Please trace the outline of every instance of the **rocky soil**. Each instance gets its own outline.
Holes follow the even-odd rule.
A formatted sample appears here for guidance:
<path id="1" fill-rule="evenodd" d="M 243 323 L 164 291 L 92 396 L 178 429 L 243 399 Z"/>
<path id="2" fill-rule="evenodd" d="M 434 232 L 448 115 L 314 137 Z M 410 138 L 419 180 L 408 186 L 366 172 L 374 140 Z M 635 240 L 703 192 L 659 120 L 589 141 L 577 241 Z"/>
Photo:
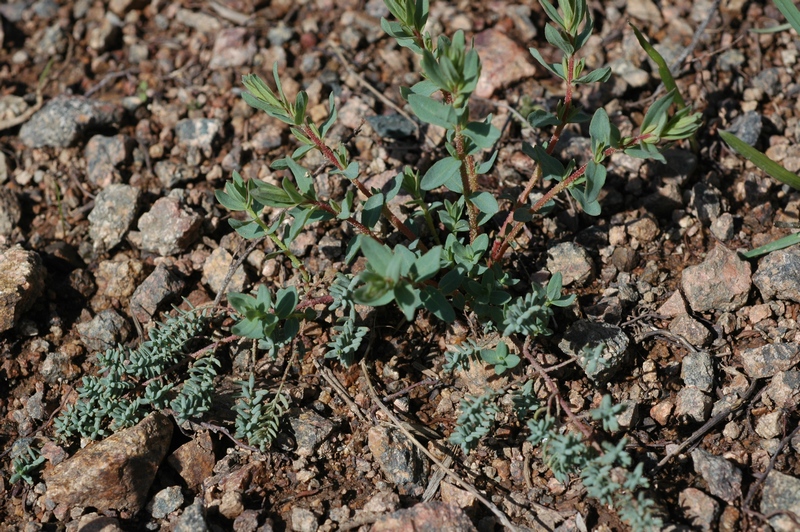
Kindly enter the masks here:
<path id="1" fill-rule="evenodd" d="M 426 161 L 442 140 L 398 118 L 399 87 L 418 81 L 411 55 L 384 36 L 378 20 L 389 13 L 379 0 L 96 1 L 14 0 L 0 4 L 0 451 L 0 529 L 118 530 L 502 530 L 499 519 L 430 462 L 379 410 L 359 364 L 347 370 L 323 358 L 333 319 L 323 308 L 301 334 L 309 352 L 301 361 L 258 359 L 254 368 L 263 386 L 273 386 L 288 367 L 291 408 L 269 453 L 239 447 L 227 436 L 234 383 L 252 371 L 247 343 L 219 352 L 228 361 L 219 379 L 220 407 L 208 424 L 185 428 L 161 413 L 82 450 L 55 440 L 52 422 L 84 375 L 96 372 L 96 353 L 119 342 L 137 345 L 171 305 L 206 305 L 222 290 L 231 262 L 245 249 L 213 195 L 236 169 L 247 179 L 278 179 L 268 164 L 293 150 L 288 129 L 242 102 L 240 76 L 251 71 L 265 77 L 277 61 L 288 94 L 305 89 L 317 123 L 326 117 L 328 94 L 335 94 L 341 118 L 331 137 L 342 139 L 379 187 L 403 165 Z M 603 393 L 628 406 L 619 419 L 631 453 L 644 464 L 655 498 L 672 530 L 796 530 L 800 528 L 800 438 L 797 407 L 800 396 L 800 251 L 796 246 L 749 261 L 738 254 L 798 230 L 800 193 L 779 184 L 727 149 L 715 132 L 727 128 L 793 171 L 800 171 L 799 40 L 793 31 L 757 35 L 748 30 L 782 24 L 780 12 L 762 1 L 614 1 L 590 3 L 597 25 L 586 54 L 589 67 L 611 66 L 616 76 L 599 90 L 579 95 L 586 106 L 603 105 L 623 129 L 638 122 L 659 84 L 656 69 L 639 47 L 626 21 L 634 21 L 676 67 L 679 86 L 705 120 L 696 144 L 671 147 L 665 165 L 618 156 L 612 160 L 600 218 L 587 218 L 564 200 L 549 217 L 531 223 L 512 262 L 524 278 L 537 280 L 559 270 L 578 303 L 554 323 L 555 335 L 537 349 L 543 365 L 563 363 L 577 339 L 599 333 L 619 347 L 599 374 L 571 364 L 554 373 L 563 396 L 579 415 L 598 405 Z M 615 512 L 587 497 L 580 482 L 558 483 L 513 415 L 500 415 L 497 430 L 468 456 L 447 444 L 462 396 L 510 381 L 479 370 L 453 375 L 443 372 L 444 350 L 471 334 L 468 322 L 447 328 L 423 313 L 412 324 L 390 309 L 375 315 L 367 357 L 370 382 L 426 445 L 497 506 L 517 528 L 539 530 L 625 530 Z M 507 106 L 553 105 L 562 89 L 526 52 L 530 45 L 545 49 L 542 8 L 535 1 L 436 2 L 429 22 L 435 34 L 463 29 L 474 38 L 484 64 L 475 114 L 494 113 L 503 133 L 500 155 L 486 185 L 515 193 L 533 169 L 520 144 L 540 140 L 513 120 Z M 334 271 L 348 271 L 342 261 L 350 230 L 330 223 L 304 231 L 291 247 L 312 273 L 318 296 Z M 297 272 L 262 243 L 232 275 L 227 290 L 245 291 L 261 282 L 275 289 L 299 283 Z M 30 483 L 9 483 L 13 462 L 28 445 L 40 449 L 45 461 Z M 560 156 L 586 155 L 586 132 L 574 129 Z M 322 172 L 319 185 L 326 195 L 343 195 L 343 182 Z M 312 154 L 305 166 L 315 168 L 323 161 Z"/>

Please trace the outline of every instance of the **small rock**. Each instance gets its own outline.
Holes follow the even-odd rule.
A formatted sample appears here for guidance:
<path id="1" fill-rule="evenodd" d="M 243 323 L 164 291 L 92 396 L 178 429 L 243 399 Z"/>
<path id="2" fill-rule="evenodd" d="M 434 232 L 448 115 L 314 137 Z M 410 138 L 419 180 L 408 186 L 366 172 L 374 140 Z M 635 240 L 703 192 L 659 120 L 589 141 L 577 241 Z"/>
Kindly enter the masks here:
<path id="1" fill-rule="evenodd" d="M 92 28 L 88 33 L 88 47 L 100 53 L 116 48 L 120 42 L 121 33 L 121 22 L 117 16 L 112 13 L 107 13 L 96 27 Z"/>
<path id="2" fill-rule="evenodd" d="M 158 468 L 165 455 L 170 443 L 172 434 L 172 421 L 165 415 L 157 412 L 147 417 L 135 426 L 118 432 L 100 442 L 94 443 L 79 451 L 72 457 L 44 473 L 47 488 L 46 497 L 56 503 L 70 507 L 93 507 L 100 511 L 113 509 L 135 513 L 142 509 Z"/>
<path id="3" fill-rule="evenodd" d="M 637 67 L 626 58 L 621 57 L 614 60 L 608 64 L 614 74 L 626 82 L 631 88 L 640 88 L 644 86 L 649 82 L 650 76 L 647 72 L 642 69 Z"/>
<path id="4" fill-rule="evenodd" d="M 696 212 L 699 219 L 705 225 L 709 225 L 721 215 L 722 211 L 722 194 L 717 188 L 704 182 L 698 182 L 692 189 L 692 196 L 693 198 L 692 205 Z"/>
<path id="5" fill-rule="evenodd" d="M 248 28 L 237 27 L 221 29 L 217 34 L 212 53 L 212 57 L 208 67 L 213 70 L 234 67 L 240 67 L 250 63 L 255 55 L 257 50 L 254 36 L 250 34 Z"/>
<path id="6" fill-rule="evenodd" d="M 131 330 L 129 323 L 113 309 L 107 309 L 100 312 L 90 321 L 77 324 L 76 329 L 84 345 L 92 352 L 101 352 L 114 347 L 118 344 L 125 342 L 130 334 Z"/>
<path id="7" fill-rule="evenodd" d="M 279 23 L 270 28 L 267 33 L 267 37 L 270 42 L 270 45 L 274 47 L 281 47 L 292 39 L 295 33 L 293 28 L 288 26 L 283 22 L 279 22 Z"/>
<path id="8" fill-rule="evenodd" d="M 198 496 L 192 504 L 186 508 L 178 519 L 173 528 L 173 532 L 208 532 L 209 529 L 204 516 L 204 508 L 202 496 Z"/>
<path id="9" fill-rule="evenodd" d="M 313 411 L 305 411 L 294 417 L 289 418 L 289 422 L 295 433 L 295 439 L 297 443 L 297 454 L 302 457 L 312 456 L 321 443 L 331 434 L 335 427 L 334 423 Z"/>
<path id="10" fill-rule="evenodd" d="M 150 3 L 146 0 L 110 0 L 108 5 L 110 11 L 120 17 L 124 17 L 129 11 L 143 9 Z"/>
<path id="11" fill-rule="evenodd" d="M 635 0 L 626 3 L 626 8 L 628 15 L 643 21 L 648 22 L 658 27 L 664 24 L 661 13 L 656 4 L 651 0 Z"/>
<path id="12" fill-rule="evenodd" d="M 93 247 L 96 253 L 103 253 L 110 250 L 120 243 L 130 228 L 136 216 L 141 192 L 138 188 L 123 184 L 114 184 L 106 187 L 98 194 L 95 200 L 95 205 L 88 217 L 89 223 L 89 235 L 94 243 Z"/>
<path id="13" fill-rule="evenodd" d="M 388 115 L 370 116 L 366 118 L 369 123 L 377 134 L 383 138 L 402 139 L 415 136 L 416 130 L 415 125 L 404 117 L 398 114 Z"/>
<path id="14" fill-rule="evenodd" d="M 687 314 L 683 314 L 672 321 L 669 326 L 669 330 L 673 333 L 683 337 L 692 345 L 696 347 L 704 346 L 711 340 L 712 336 L 711 332 L 704 325 Z"/>
<path id="15" fill-rule="evenodd" d="M 138 223 L 142 240 L 142 251 L 156 253 L 162 256 L 174 255 L 182 252 L 199 236 L 203 220 L 201 216 L 187 209 L 182 208 L 180 200 L 172 195 L 157 200 L 149 211 L 141 216 Z"/>
<path id="16" fill-rule="evenodd" d="M 7 237 L 11 235 L 14 228 L 16 228 L 21 218 L 21 207 L 19 201 L 15 192 L 11 188 L 2 187 L 0 190 L 0 236 Z"/>
<path id="17" fill-rule="evenodd" d="M 43 30 L 43 32 L 36 34 L 41 36 L 36 45 L 35 53 L 37 57 L 42 59 L 61 55 L 65 52 L 68 46 L 68 39 L 67 34 L 58 22 Z"/>
<path id="18" fill-rule="evenodd" d="M 152 517 L 156 519 L 163 519 L 173 512 L 180 508 L 184 504 L 184 499 L 180 486 L 170 486 L 158 492 L 147 506 Z"/>
<path id="19" fill-rule="evenodd" d="M 216 17 L 200 12 L 195 12 L 181 8 L 176 12 L 175 20 L 179 23 L 206 34 L 213 34 L 217 32 L 221 29 L 222 25 Z"/>
<path id="20" fill-rule="evenodd" d="M 772 470 L 767 477 L 764 483 L 760 508 L 762 514 L 769 515 L 775 512 L 790 511 L 796 515 L 800 515 L 800 479 Z M 782 532 L 797 531 L 797 524 L 785 514 L 780 514 L 769 519 L 770 524 L 776 532 Z"/>
<path id="21" fill-rule="evenodd" d="M 477 532 L 468 516 L 459 508 L 442 502 L 432 501 L 425 503 L 420 503 L 410 508 L 397 511 L 391 514 L 382 516 L 372 526 L 369 532 L 391 532 L 403 530 L 428 530 L 432 531 L 436 530 L 452 532 Z"/>
<path id="22" fill-rule="evenodd" d="M 202 280 L 211 290 L 213 294 L 217 294 L 223 289 L 223 285 L 229 269 L 233 261 L 233 256 L 226 250 L 220 247 L 214 250 L 206 260 L 203 266 L 203 276 Z M 247 279 L 243 266 L 240 265 L 231 277 L 225 291 L 241 292 Z"/>
<path id="23" fill-rule="evenodd" d="M 742 473 L 737 467 L 724 458 L 716 456 L 700 448 L 696 448 L 691 453 L 694 465 L 695 471 L 702 476 L 706 482 L 711 493 L 727 502 L 732 503 L 737 500 L 741 495 L 741 487 Z"/>
<path id="24" fill-rule="evenodd" d="M 157 161 L 154 167 L 154 172 L 166 190 L 170 190 L 180 184 L 186 183 L 195 180 L 199 175 L 198 167 L 186 164 L 174 162 L 170 160 Z"/>
<path id="25" fill-rule="evenodd" d="M 745 63 L 746 58 L 740 49 L 729 49 L 719 56 L 717 63 L 720 69 L 724 71 L 729 71 L 739 67 Z"/>
<path id="26" fill-rule="evenodd" d="M 733 311 L 737 310 L 746 304 L 750 289 L 751 268 L 749 263 L 740 259 L 737 254 L 718 244 L 707 256 L 701 264 L 684 268 L 681 281 L 684 294 L 692 310 L 696 312 L 704 312 L 713 310 L 722 311 Z"/>
<path id="27" fill-rule="evenodd" d="M 681 362 L 681 376 L 686 386 L 694 386 L 704 392 L 709 392 L 713 389 L 714 376 L 712 359 L 709 353 L 705 351 L 698 351 L 686 355 Z"/>
<path id="28" fill-rule="evenodd" d="M 128 298 L 133 294 L 143 277 L 144 268 L 142 262 L 134 259 L 129 259 L 109 261 L 103 261 L 99 263 L 95 275 L 98 293 L 109 298 L 124 299 Z"/>
<path id="29" fill-rule="evenodd" d="M 566 242 L 553 246 L 548 250 L 547 269 L 552 275 L 559 271 L 562 275 L 562 282 L 565 287 L 574 283 L 578 287 L 585 285 L 593 280 L 595 275 L 595 271 L 594 264 L 588 252 L 581 246 L 572 242 Z"/>
<path id="30" fill-rule="evenodd" d="M 235 532 L 271 532 L 271 528 L 266 527 L 263 529 L 259 529 L 259 519 L 262 513 L 260 510 L 245 510 L 235 518 L 232 529 Z"/>
<path id="31" fill-rule="evenodd" d="M 753 282 L 762 294 L 762 298 L 766 301 L 773 299 L 788 300 L 800 303 L 800 249 L 796 245 L 782 250 L 775 251 L 762 258 L 753 277 Z"/>
<path id="32" fill-rule="evenodd" d="M 800 400 L 800 371 L 793 369 L 788 371 L 780 371 L 776 373 L 764 391 L 764 397 L 772 401 L 775 407 L 780 408 L 786 408 L 792 405 L 796 405 Z"/>
<path id="33" fill-rule="evenodd" d="M 765 345 L 760 347 L 743 350 L 741 354 L 744 371 L 749 376 L 753 378 L 761 378 L 773 376 L 780 371 L 786 371 L 795 365 L 800 359 L 800 344 L 796 343 L 779 343 Z"/>
<path id="34" fill-rule="evenodd" d="M 621 328 L 609 324 L 592 322 L 587 320 L 577 320 L 565 333 L 558 346 L 567 356 L 578 356 L 578 363 L 590 379 L 601 385 L 608 382 L 627 362 L 629 358 L 629 339 Z M 583 348 L 591 349 L 600 344 L 604 344 L 604 348 L 597 363 L 592 367 Z"/>
<path id="35" fill-rule="evenodd" d="M 185 119 L 178 122 L 175 127 L 177 138 L 181 145 L 189 147 L 196 147 L 207 150 L 211 148 L 216 138 L 222 127 L 222 123 L 219 119 L 198 118 L 194 119 Z"/>
<path id="36" fill-rule="evenodd" d="M 711 223 L 710 229 L 713 235 L 722 242 L 728 242 L 735 236 L 735 220 L 732 214 L 728 213 L 723 213 Z"/>
<path id="37" fill-rule="evenodd" d="M 167 462 L 184 480 L 190 489 L 196 491 L 202 484 L 205 479 L 212 476 L 214 466 L 216 462 L 212 439 L 207 431 L 198 431 L 193 439 L 179 447 L 167 458 Z"/>
<path id="38" fill-rule="evenodd" d="M 179 295 L 185 286 L 185 282 L 173 274 L 163 264 L 159 264 L 156 268 L 135 291 L 130 301 L 130 310 L 134 317 L 141 323 L 147 323 L 155 316 L 161 305 L 173 300 Z"/>
<path id="39" fill-rule="evenodd" d="M 399 495 L 393 491 L 381 491 L 372 496 L 365 504 L 362 509 L 363 512 L 379 514 L 396 511 L 400 504 Z"/>
<path id="40" fill-rule="evenodd" d="M 84 151 L 84 156 L 87 163 L 87 178 L 95 186 L 102 189 L 116 182 L 121 182 L 121 177 L 115 169 L 129 157 L 132 142 L 130 138 L 124 135 L 111 136 L 95 135 L 89 140 Z"/>
<path id="41" fill-rule="evenodd" d="M 528 62 L 529 53 L 499 30 L 492 28 L 478 33 L 474 38 L 474 45 L 481 58 L 482 66 L 481 75 L 475 91 L 476 97 L 489 98 L 497 89 L 533 76 L 536 72 L 536 68 Z"/>
<path id="42" fill-rule="evenodd" d="M 678 289 L 657 309 L 657 314 L 669 317 L 676 317 L 688 313 L 688 309 L 686 305 L 686 302 Z"/>
<path id="43" fill-rule="evenodd" d="M 36 252 L 23 250 L 18 244 L 0 254 L 0 332 L 13 328 L 23 313 L 31 308 L 44 289 L 47 272 L 43 265 L 40 257 Z"/>
<path id="44" fill-rule="evenodd" d="M 657 222 L 649 216 L 645 216 L 628 224 L 626 228 L 628 235 L 642 243 L 648 243 L 657 239 L 660 233 L 660 230 Z"/>
<path id="45" fill-rule="evenodd" d="M 248 147 L 259 154 L 265 154 L 271 150 L 283 145 L 283 137 L 284 129 L 282 125 L 277 123 L 271 122 L 260 129 L 254 134 L 247 144 Z"/>
<path id="46" fill-rule="evenodd" d="M 58 148 L 68 147 L 75 143 L 84 132 L 94 129 L 109 126 L 121 119 L 121 109 L 115 105 L 75 96 L 59 96 L 49 102 L 32 116 L 20 129 L 19 138 L 28 148 L 38 148 L 48 146 Z"/>
<path id="47" fill-rule="evenodd" d="M 476 497 L 468 491 L 461 489 L 443 480 L 440 485 L 440 494 L 443 503 L 452 505 L 466 511 L 472 510 L 476 507 L 477 501 Z"/>
<path id="48" fill-rule="evenodd" d="M 639 421 L 639 403 L 632 400 L 626 400 L 619 403 L 623 409 L 617 416 L 617 421 L 622 429 L 629 429 L 636 426 Z"/>
<path id="49" fill-rule="evenodd" d="M 317 519 L 313 512 L 305 508 L 296 506 L 292 508 L 291 514 L 292 530 L 296 532 L 316 532 L 319 526 Z"/>
<path id="50" fill-rule="evenodd" d="M 687 520 L 697 529 L 704 531 L 709 531 L 713 530 L 713 524 L 719 513 L 720 509 L 717 501 L 700 490 L 693 488 L 685 488 L 679 495 L 679 504 Z"/>
<path id="51" fill-rule="evenodd" d="M 783 88 L 780 78 L 780 69 L 774 67 L 761 70 L 758 74 L 753 77 L 751 83 L 753 87 L 762 91 L 770 97 L 774 97 L 780 93 Z"/>
<path id="52" fill-rule="evenodd" d="M 400 432 L 392 428 L 381 426 L 370 428 L 368 435 L 368 446 L 386 479 L 402 488 L 412 485 L 419 485 L 426 479 L 429 466 L 427 457 L 423 454 Z"/>
<path id="53" fill-rule="evenodd" d="M 639 264 L 639 256 L 637 252 L 631 248 L 627 247 L 617 247 L 612 254 L 611 258 L 611 262 L 616 269 L 623 272 L 630 272 Z"/>
<path id="54" fill-rule="evenodd" d="M 777 438 L 782 432 L 782 425 L 781 420 L 783 415 L 781 411 L 775 411 L 762 416 L 757 420 L 755 430 L 758 435 L 765 439 Z"/>
<path id="55" fill-rule="evenodd" d="M 735 119 L 730 126 L 728 131 L 750 146 L 755 146 L 759 138 L 762 127 L 762 118 L 760 114 L 754 111 L 748 111 Z"/>
<path id="56" fill-rule="evenodd" d="M 698 423 L 706 421 L 708 419 L 713 405 L 710 397 L 694 386 L 686 386 L 679 391 L 677 395 L 675 415 L 679 417 L 687 416 L 693 421 Z"/>

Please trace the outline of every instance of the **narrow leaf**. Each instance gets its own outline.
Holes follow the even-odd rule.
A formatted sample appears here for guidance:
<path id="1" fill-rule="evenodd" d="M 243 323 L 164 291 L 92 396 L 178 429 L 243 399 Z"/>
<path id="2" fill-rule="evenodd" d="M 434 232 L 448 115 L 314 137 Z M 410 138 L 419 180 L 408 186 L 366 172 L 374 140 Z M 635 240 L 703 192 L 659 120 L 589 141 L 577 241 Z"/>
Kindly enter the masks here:
<path id="1" fill-rule="evenodd" d="M 768 157 L 729 132 L 725 131 L 719 131 L 720 135 L 729 146 L 746 159 L 750 161 L 769 175 L 783 183 L 788 185 L 797 190 L 800 190 L 800 176 L 786 169 Z"/>

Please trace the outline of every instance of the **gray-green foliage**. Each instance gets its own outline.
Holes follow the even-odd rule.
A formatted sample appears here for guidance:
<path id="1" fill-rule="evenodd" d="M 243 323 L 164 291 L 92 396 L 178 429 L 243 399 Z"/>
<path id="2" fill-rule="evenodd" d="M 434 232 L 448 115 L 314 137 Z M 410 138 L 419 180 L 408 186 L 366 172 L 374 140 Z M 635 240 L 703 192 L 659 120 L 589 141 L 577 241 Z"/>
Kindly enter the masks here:
<path id="1" fill-rule="evenodd" d="M 241 391 L 233 408 L 237 415 L 235 422 L 235 437 L 240 438 L 246 438 L 248 443 L 264 451 L 269 447 L 277 435 L 281 417 L 289 407 L 289 399 L 280 390 L 269 400 L 269 393 L 265 390 L 255 388 L 255 380 L 252 374 L 248 381 L 241 381 Z"/>
<path id="2" fill-rule="evenodd" d="M 32 486 L 34 483 L 33 476 L 46 461 L 45 457 L 41 455 L 39 451 L 28 444 L 18 455 L 13 457 L 11 466 L 12 474 L 8 482 L 13 485 L 21 479 Z"/>
<path id="3" fill-rule="evenodd" d="M 302 230 L 317 222 L 347 223 L 356 235 L 347 241 L 346 263 L 363 254 L 366 266 L 356 276 L 339 275 L 329 289 L 333 301 L 328 310 L 340 312 L 325 356 L 351 365 L 369 331 L 355 313 L 355 304 L 377 307 L 394 305 L 409 322 L 424 311 L 449 324 L 465 314 L 502 335 L 494 348 L 482 347 L 478 339 L 469 339 L 446 354 L 445 370 L 464 370 L 476 362 L 492 366 L 497 374 L 515 371 L 524 363 L 519 352 L 522 343 L 550 334 L 554 308 L 571 306 L 575 296 L 562 294 L 562 276 L 556 271 L 544 287 L 518 280 L 505 260 L 510 249 L 519 250 L 517 239 L 525 224 L 555 208 L 555 196 L 568 192 L 585 214 L 595 216 L 601 214 L 600 194 L 607 178 L 606 161 L 616 153 L 663 161 L 660 145 L 692 137 L 701 122 L 674 89 L 648 107 L 639 130 L 625 138 L 602 107 L 587 113 L 573 97 L 577 86 L 607 82 L 612 72 L 607 67 L 589 71 L 581 54 L 593 31 L 593 21 L 586 0 L 559 0 L 557 6 L 540 0 L 549 21 L 545 28 L 546 41 L 560 52 L 560 60 L 549 64 L 539 50 L 531 48 L 531 55 L 565 85 L 564 97 L 552 110 L 535 108 L 527 116 L 528 125 L 537 131 L 541 140 L 534 145 L 523 144 L 522 152 L 533 160 L 536 168 L 516 201 L 509 202 L 498 190 L 486 189 L 480 176 L 490 172 L 497 157 L 500 132 L 492 123 L 492 116 L 471 117 L 470 102 L 482 70 L 481 59 L 463 31 L 433 37 L 426 29 L 429 10 L 428 0 L 384 0 L 394 19 L 380 21 L 387 34 L 416 55 L 422 80 L 399 93 L 420 123 L 445 129 L 443 146 L 427 168 L 397 168 L 395 177 L 381 189 L 367 187 L 365 171 L 343 144 L 334 145 L 327 139 L 337 119 L 335 96 L 328 97 L 329 117 L 317 125 L 307 113 L 308 95 L 301 90 L 292 100 L 284 93 L 276 65 L 273 69 L 274 89 L 252 73 L 243 78 L 245 102 L 288 125 L 299 146 L 291 155 L 272 162 L 272 170 L 285 171 L 278 185 L 242 178 L 237 172 L 216 197 L 230 211 L 245 213 L 244 219 L 230 219 L 231 226 L 245 238 L 270 237 L 309 281 L 299 260 L 288 252 L 288 245 Z M 544 442 L 547 460 L 560 477 L 583 470 L 589 472 L 587 489 L 601 500 L 608 500 L 611 485 L 591 481 L 608 463 L 627 468 L 626 455 L 615 447 L 597 453 L 576 434 L 558 432 L 556 420 L 542 413 L 532 393 L 532 380 L 527 380 L 511 395 L 515 410 L 527 420 L 533 440 Z M 260 293 L 245 305 L 242 294 L 234 294 L 231 303 L 243 318 L 233 332 L 281 346 L 298 331 L 291 320 L 303 318 L 294 312 L 299 296 L 295 292 L 281 313 Z M 465 399 L 451 439 L 467 453 L 494 427 L 497 393 Z M 592 141 L 587 163 L 559 160 L 554 153 L 565 127 L 580 123 Z M 316 186 L 315 173 L 302 165 L 301 157 L 316 149 L 327 163 L 329 175 L 340 176 L 349 187 L 342 197 L 323 197 Z M 614 407 L 603 402 L 596 419 L 606 430 L 614 429 Z M 648 504 L 633 502 L 620 510 L 633 523 Z M 399 193 L 404 192 L 409 213 L 404 217 L 396 212 Z M 548 187 L 538 200 L 531 202 L 531 193 L 536 186 Z M 286 320 L 289 335 L 280 333 L 279 321 Z M 275 223 L 263 221 L 269 213 Z"/>

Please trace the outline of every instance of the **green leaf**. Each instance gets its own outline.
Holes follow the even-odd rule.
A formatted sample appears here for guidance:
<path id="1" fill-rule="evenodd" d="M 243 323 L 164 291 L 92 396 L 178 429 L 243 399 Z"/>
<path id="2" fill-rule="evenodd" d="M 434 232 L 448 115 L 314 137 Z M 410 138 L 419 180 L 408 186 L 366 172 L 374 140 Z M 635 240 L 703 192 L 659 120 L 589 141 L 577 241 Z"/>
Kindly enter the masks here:
<path id="1" fill-rule="evenodd" d="M 457 123 L 458 118 L 455 110 L 452 105 L 445 104 L 428 97 L 415 94 L 408 95 L 408 102 L 416 116 L 422 121 L 448 129 L 453 129 Z"/>
<path id="2" fill-rule="evenodd" d="M 313 180 L 310 176 L 310 172 L 291 158 L 287 157 L 282 160 L 290 170 L 296 181 L 300 192 L 304 195 L 308 195 L 313 189 Z"/>
<path id="3" fill-rule="evenodd" d="M 534 48 L 530 48 L 529 51 L 532 55 L 545 69 L 549 71 L 556 76 L 562 79 L 566 79 L 562 66 L 556 63 L 552 64 L 546 62 L 541 54 L 538 50 Z"/>
<path id="4" fill-rule="evenodd" d="M 640 128 L 640 134 L 653 133 L 657 136 L 661 133 L 659 126 L 663 127 L 667 122 L 667 113 L 674 100 L 676 92 L 670 92 L 656 101 L 648 108 Z"/>
<path id="5" fill-rule="evenodd" d="M 367 199 L 363 206 L 361 221 L 364 225 L 371 229 L 373 228 L 380 218 L 385 201 L 383 193 L 377 193 Z"/>
<path id="6" fill-rule="evenodd" d="M 294 201 L 290 195 L 282 188 L 262 181 L 255 181 L 255 188 L 251 192 L 252 197 L 261 204 L 277 208 L 290 208 L 296 206 L 298 202 Z"/>
<path id="7" fill-rule="evenodd" d="M 603 108 L 599 108 L 594 114 L 589 129 L 593 152 L 596 160 L 600 157 L 602 158 L 602 151 L 611 146 L 611 127 L 609 118 L 606 112 Z"/>
<path id="8" fill-rule="evenodd" d="M 729 146 L 746 159 L 750 161 L 769 175 L 783 183 L 788 185 L 797 190 L 800 190 L 800 176 L 786 169 L 740 139 L 734 135 L 726 131 L 719 131 L 720 135 Z"/>
<path id="9" fill-rule="evenodd" d="M 247 208 L 247 204 L 238 199 L 236 199 L 227 193 L 216 189 L 215 194 L 217 201 L 230 211 L 242 211 Z M 227 183 L 226 188 L 227 190 Z"/>
<path id="10" fill-rule="evenodd" d="M 359 172 L 359 164 L 355 161 L 351 161 L 346 168 L 342 171 L 337 170 L 331 173 L 334 174 L 341 174 L 351 181 L 357 179 Z"/>
<path id="11" fill-rule="evenodd" d="M 462 130 L 462 134 L 472 140 L 479 149 L 489 149 L 495 144 L 500 137 L 501 131 L 491 124 L 491 114 L 485 121 L 481 122 L 476 121 L 468 123 L 466 127 Z"/>
<path id="12" fill-rule="evenodd" d="M 795 30 L 798 33 L 800 33 L 800 12 L 791 0 L 775 0 L 775 5 Z"/>
<path id="13" fill-rule="evenodd" d="M 499 211 L 499 206 L 494 196 L 488 192 L 485 191 L 481 192 L 477 192 L 470 195 L 469 200 L 483 213 L 491 217 Z"/>
<path id="14" fill-rule="evenodd" d="M 576 79 L 574 81 L 575 84 L 588 84 L 598 82 L 606 82 L 610 77 L 612 73 L 610 67 L 605 67 L 600 69 L 595 70 Z"/>
<path id="15" fill-rule="evenodd" d="M 458 269 L 453 269 L 445 274 L 439 282 L 439 289 L 442 294 L 450 294 L 459 288 L 465 279 L 465 274 Z"/>
<path id="16" fill-rule="evenodd" d="M 262 227 L 257 222 L 250 220 L 243 221 L 232 218 L 228 220 L 229 225 L 241 236 L 246 239 L 251 240 L 263 237 L 266 233 Z"/>
<path id="17" fill-rule="evenodd" d="M 559 121 L 555 114 L 546 111 L 542 109 L 536 109 L 529 114 L 527 118 L 528 123 L 534 128 L 541 128 L 541 127 L 558 125 Z"/>
<path id="18" fill-rule="evenodd" d="M 302 125 L 305 119 L 305 115 L 306 109 L 308 102 L 308 97 L 306 91 L 300 91 L 297 95 L 295 100 L 295 104 L 294 125 Z"/>
<path id="19" fill-rule="evenodd" d="M 385 201 L 388 202 L 392 200 L 400 191 L 403 185 L 404 172 L 400 172 L 392 180 L 388 190 L 385 195 Z"/>
<path id="20" fill-rule="evenodd" d="M 496 160 L 498 155 L 499 151 L 495 151 L 489 159 L 483 162 L 476 167 L 476 173 L 479 175 L 485 174 L 490 171 Z"/>
<path id="21" fill-rule="evenodd" d="M 394 298 L 403 313 L 408 321 L 413 321 L 416 310 L 423 304 L 420 297 L 420 291 L 406 282 L 402 281 L 394 287 Z"/>
<path id="22" fill-rule="evenodd" d="M 279 318 L 284 319 L 288 318 L 294 311 L 299 301 L 298 293 L 295 287 L 284 288 L 279 289 L 276 295 L 275 313 Z"/>
<path id="23" fill-rule="evenodd" d="M 543 8 L 548 17 L 554 22 L 563 28 L 565 24 L 564 20 L 558 12 L 556 8 L 546 0 L 539 0 L 540 4 Z"/>
<path id="24" fill-rule="evenodd" d="M 794 233 L 776 240 L 767 244 L 746 252 L 741 253 L 741 256 L 748 259 L 754 258 L 800 243 L 800 233 Z"/>
<path id="25" fill-rule="evenodd" d="M 256 301 L 251 295 L 235 292 L 229 292 L 227 295 L 229 305 L 240 314 L 244 315 L 247 309 L 255 305 Z"/>
<path id="26" fill-rule="evenodd" d="M 556 272 L 551 278 L 548 283 L 546 290 L 546 296 L 548 300 L 555 300 L 559 298 L 561 294 L 562 284 L 562 275 L 560 272 Z"/>
<path id="27" fill-rule="evenodd" d="M 324 121 L 321 127 L 321 136 L 324 137 L 327 133 L 332 125 L 336 122 L 338 116 L 338 112 L 336 108 L 335 103 L 334 93 L 332 91 L 329 96 L 329 114 L 328 118 Z"/>
<path id="28" fill-rule="evenodd" d="M 461 161 L 453 157 L 447 157 L 438 161 L 430 167 L 423 177 L 421 183 L 421 190 L 432 190 L 448 183 L 455 177 L 459 175 L 459 170 L 461 166 Z"/>
<path id="29" fill-rule="evenodd" d="M 429 286 L 425 286 L 422 291 L 420 297 L 423 305 L 427 310 L 446 323 L 451 323 L 455 321 L 455 312 L 452 306 L 446 299 L 441 291 Z"/>
<path id="30" fill-rule="evenodd" d="M 360 247 L 372 270 L 378 273 L 383 274 L 388 271 L 394 255 L 390 249 L 373 238 L 365 236 L 361 240 Z"/>
<path id="31" fill-rule="evenodd" d="M 659 52 L 653 47 L 649 40 L 645 38 L 636 26 L 629 22 L 629 24 L 632 28 L 637 39 L 642 47 L 658 67 L 659 75 L 668 93 L 674 91 L 676 105 L 680 109 L 686 106 L 685 102 L 680 93 L 674 78 L 666 62 Z"/>
<path id="32" fill-rule="evenodd" d="M 439 272 L 442 250 L 442 246 L 435 246 L 422 256 L 415 260 L 410 270 L 412 276 L 415 282 L 423 282 L 435 276 Z"/>
<path id="33" fill-rule="evenodd" d="M 545 37 L 548 42 L 559 49 L 568 56 L 573 55 L 575 51 L 573 45 L 561 34 L 563 33 L 550 24 L 545 24 Z"/>

